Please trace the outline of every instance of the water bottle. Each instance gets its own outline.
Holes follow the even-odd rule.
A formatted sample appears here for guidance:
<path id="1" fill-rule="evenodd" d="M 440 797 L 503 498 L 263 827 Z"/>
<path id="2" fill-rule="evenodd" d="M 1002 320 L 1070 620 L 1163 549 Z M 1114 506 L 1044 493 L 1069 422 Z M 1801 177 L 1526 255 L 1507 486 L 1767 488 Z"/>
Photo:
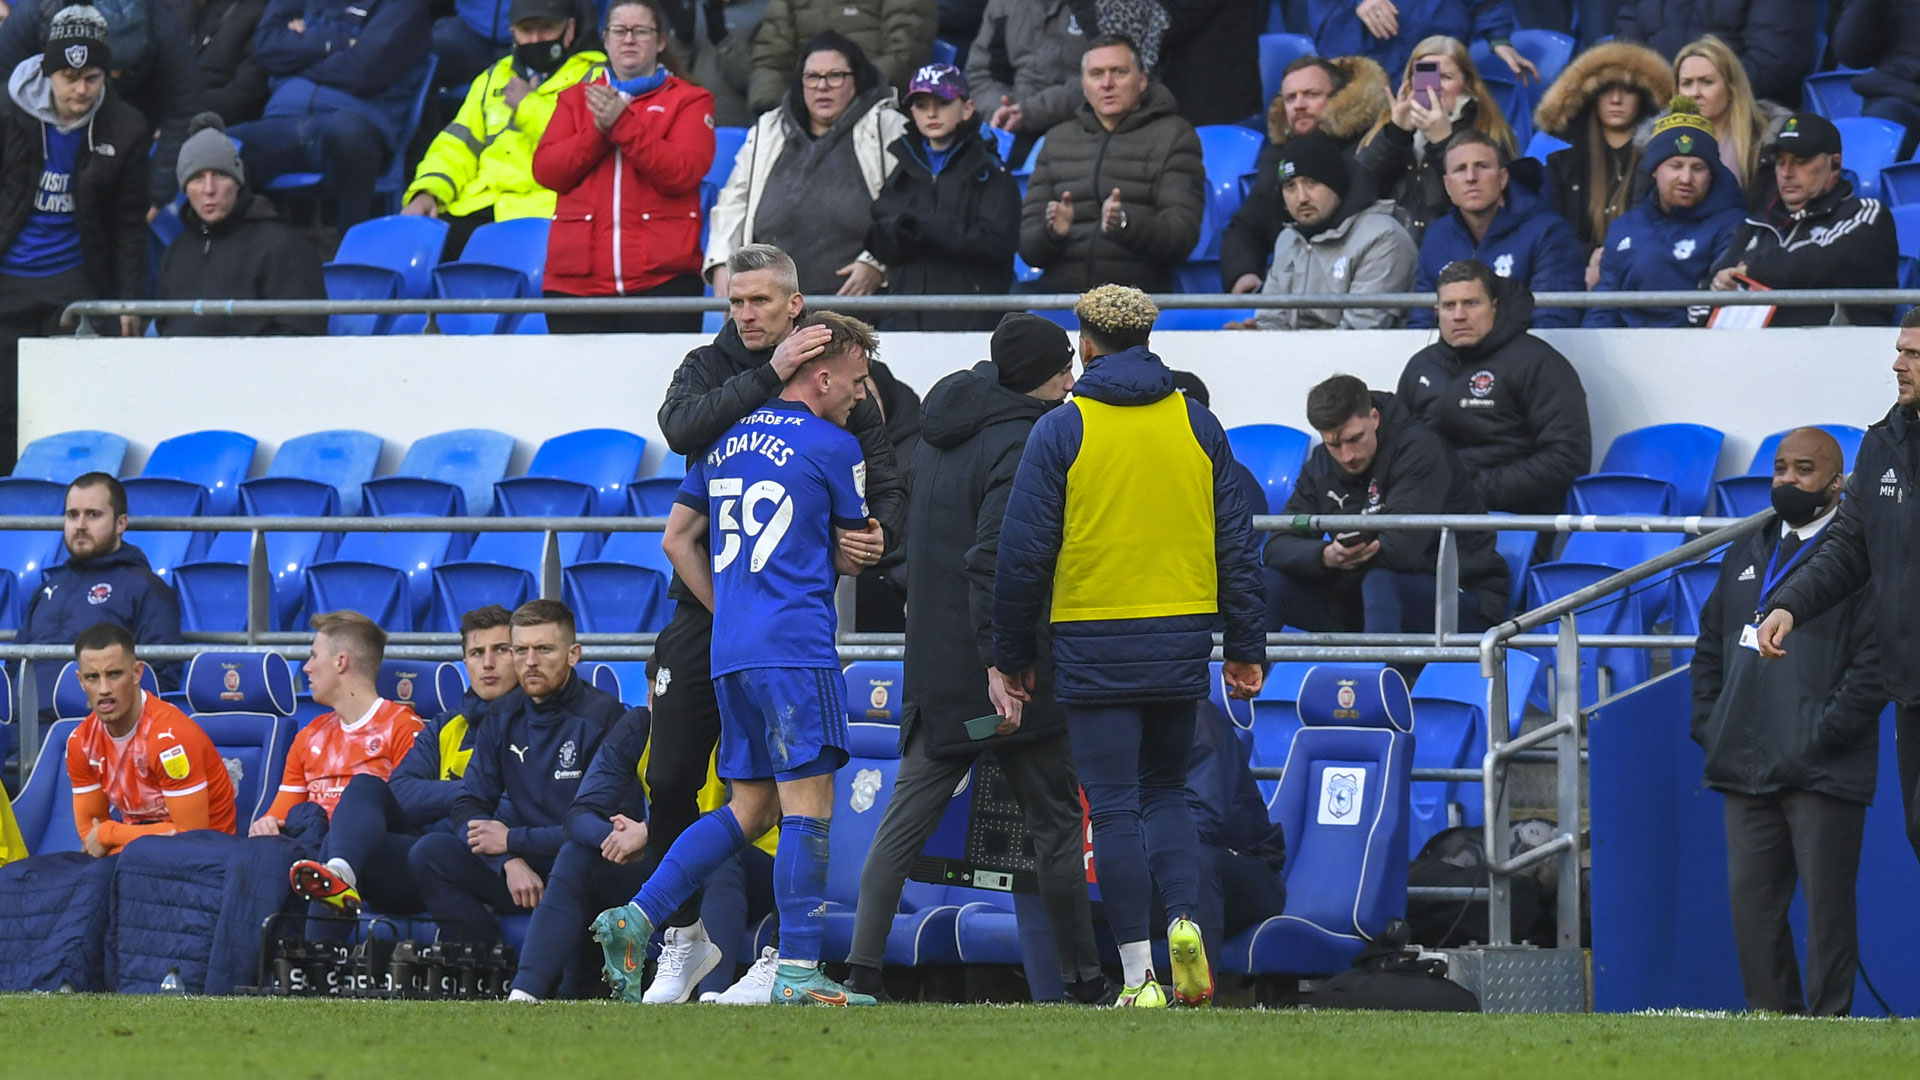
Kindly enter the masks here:
<path id="1" fill-rule="evenodd" d="M 183 996 L 185 992 L 180 977 L 180 969 L 176 966 L 170 966 L 160 986 L 160 993 L 167 995 Z"/>

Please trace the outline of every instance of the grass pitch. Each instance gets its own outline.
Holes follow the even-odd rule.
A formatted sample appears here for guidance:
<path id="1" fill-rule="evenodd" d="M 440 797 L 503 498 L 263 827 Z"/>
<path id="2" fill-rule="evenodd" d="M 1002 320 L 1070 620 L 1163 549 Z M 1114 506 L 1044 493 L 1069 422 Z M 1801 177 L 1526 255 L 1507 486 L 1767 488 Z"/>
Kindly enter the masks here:
<path id="1" fill-rule="evenodd" d="M 1910 1021 L 1827 1021 L 1774 1018 L 1661 1016 L 1486 1016 L 1218 1009 L 1145 1014 L 1050 1007 L 900 1005 L 867 1010 L 809 1008 L 627 1007 L 608 1003 L 514 1004 L 36 995 L 0 997 L 0 1077 L 101 1079 L 146 1076 L 380 1080 L 387 1077 L 518 1078 L 529 1080 L 666 1077 L 705 1080 L 739 1077 L 1065 1077 L 1107 1080 L 1158 1077 L 1423 1077 L 1582 1080 L 1589 1077 L 1920 1077 L 1920 1030 Z"/>

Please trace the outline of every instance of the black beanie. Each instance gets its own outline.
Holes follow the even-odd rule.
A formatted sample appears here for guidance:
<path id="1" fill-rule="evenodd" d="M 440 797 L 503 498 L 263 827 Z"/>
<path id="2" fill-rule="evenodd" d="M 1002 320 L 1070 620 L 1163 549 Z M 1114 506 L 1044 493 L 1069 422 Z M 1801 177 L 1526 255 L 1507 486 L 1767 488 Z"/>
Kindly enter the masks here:
<path id="1" fill-rule="evenodd" d="M 1318 131 L 1291 138 L 1282 146 L 1278 172 L 1281 185 L 1296 177 L 1306 177 L 1326 185 L 1344 200 L 1350 187 L 1350 176 L 1345 158 L 1338 145 L 1331 137 Z"/>
<path id="2" fill-rule="evenodd" d="M 1036 389 L 1071 365 L 1073 352 L 1065 330 L 1058 324 L 1032 313 L 1016 312 L 1004 316 L 992 334 L 989 354 L 997 369 L 1000 384 L 1010 390 L 1024 394 Z"/>
<path id="3" fill-rule="evenodd" d="M 111 58 L 108 40 L 109 27 L 104 16 L 97 8 L 87 5 L 70 5 L 57 11 L 50 24 L 42 59 L 42 72 L 49 76 L 60 70 L 84 70 L 91 67 L 109 71 Z"/>

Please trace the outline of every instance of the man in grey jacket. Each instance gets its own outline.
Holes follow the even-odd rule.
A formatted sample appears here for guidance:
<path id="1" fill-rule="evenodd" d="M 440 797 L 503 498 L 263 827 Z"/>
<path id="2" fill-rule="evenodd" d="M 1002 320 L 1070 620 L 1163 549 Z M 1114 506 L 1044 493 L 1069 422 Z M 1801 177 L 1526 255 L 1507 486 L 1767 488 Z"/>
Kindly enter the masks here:
<path id="1" fill-rule="evenodd" d="M 1080 59 L 1087 46 L 1091 28 L 1081 25 L 1068 0 L 988 0 L 980 27 L 969 52 L 966 72 L 975 102 L 988 117 L 988 125 L 1013 133 L 1017 138 L 1008 164 L 1021 163 L 1034 142 L 1050 128 L 1071 118 L 1084 99 L 1080 89 Z"/>
<path id="2" fill-rule="evenodd" d="M 1270 295 L 1401 292 L 1412 287 L 1419 249 L 1393 215 L 1391 201 L 1373 199 L 1353 183 L 1352 171 L 1336 140 L 1317 132 L 1290 139 L 1284 146 L 1278 166 L 1282 195 L 1292 219 L 1276 240 L 1272 264 L 1260 293 Z M 1396 327 L 1403 321 L 1404 312 L 1393 309 L 1264 309 L 1250 324 L 1259 329 L 1363 329 Z"/>

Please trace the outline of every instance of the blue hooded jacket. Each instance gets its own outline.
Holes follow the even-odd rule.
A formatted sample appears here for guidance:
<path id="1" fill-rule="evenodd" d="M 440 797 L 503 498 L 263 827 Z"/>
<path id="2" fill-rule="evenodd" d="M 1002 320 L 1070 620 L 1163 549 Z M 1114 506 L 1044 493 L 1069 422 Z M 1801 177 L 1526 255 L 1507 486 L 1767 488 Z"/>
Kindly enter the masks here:
<path id="1" fill-rule="evenodd" d="M 1356 14 L 1356 0 L 1308 0 L 1308 19 L 1319 57 L 1365 56 L 1380 63 L 1396 86 L 1415 46 L 1426 37 L 1443 34 L 1467 43 L 1479 37 L 1491 42 L 1509 39 L 1517 26 L 1510 0 L 1396 0 L 1398 33 L 1382 41 L 1368 32 Z"/>
<path id="2" fill-rule="evenodd" d="M 992 619 L 996 666 L 1005 673 L 1033 667 L 1041 618 L 1051 618 L 1056 700 L 1066 703 L 1136 702 L 1203 698 L 1208 694 L 1212 633 L 1224 618 L 1226 659 L 1255 663 L 1264 661 L 1264 579 L 1251 539 L 1251 519 L 1224 431 L 1212 413 L 1188 397 L 1179 413 L 1145 413 L 1175 393 L 1171 371 L 1144 345 L 1090 360 L 1072 401 L 1041 416 L 1030 434 L 1010 494 L 997 556 Z M 1202 530 L 1211 534 L 1213 580 L 1199 580 L 1193 546 Z M 1086 565 L 1109 568 L 1093 575 L 1055 574 L 1065 549 Z M 1107 455 L 1074 472 L 1084 448 L 1105 444 Z M 1158 605 L 1169 613 L 1098 618 L 1093 611 L 1151 611 Z M 1181 500 L 1142 506 L 1160 490 Z M 1153 439 L 1144 449 L 1132 439 Z"/>
<path id="3" fill-rule="evenodd" d="M 30 600 L 26 618 L 15 639 L 20 644 L 71 644 L 82 631 L 102 622 L 117 624 L 131 632 L 137 644 L 176 644 L 182 642 L 180 605 L 175 590 L 154 572 L 141 548 L 124 542 L 114 552 L 82 561 L 70 561 L 47 568 Z M 35 661 L 35 675 L 43 700 L 51 702 L 54 683 L 66 661 Z M 178 661 L 152 664 L 162 691 L 177 689 L 182 666 Z"/>
<path id="4" fill-rule="evenodd" d="M 1661 208 L 1657 187 L 1650 186 L 1644 199 L 1611 223 L 1602 247 L 1600 277 L 1594 292 L 1692 290 L 1702 287 L 1712 275 L 1712 267 L 1725 252 L 1746 218 L 1745 197 L 1734 176 L 1716 156 L 1706 159 L 1711 171 L 1711 187 L 1699 206 L 1666 211 Z M 1589 327 L 1682 327 L 1690 324 L 1685 308 L 1595 308 L 1586 311 L 1582 325 Z"/>
<path id="5" fill-rule="evenodd" d="M 1504 204 L 1496 212 L 1483 239 L 1476 245 L 1471 230 L 1456 208 L 1428 227 L 1421 245 L 1414 291 L 1434 292 L 1438 276 L 1449 263 L 1462 259 L 1476 259 L 1491 267 L 1497 276 L 1523 284 L 1532 292 L 1585 292 L 1584 260 L 1581 243 L 1571 226 L 1541 194 L 1542 168 L 1536 160 L 1523 158 L 1510 163 Z M 1532 328 L 1579 326 L 1580 310 L 1568 308 L 1536 308 Z M 1409 328 L 1432 328 L 1438 324 L 1431 308 L 1416 308 L 1409 313 Z"/>
<path id="6" fill-rule="evenodd" d="M 271 94 L 264 113 L 266 117 L 301 117 L 344 111 L 359 114 L 378 127 L 390 155 L 404 151 L 398 144 L 420 84 L 420 66 L 428 52 L 432 21 L 426 0 L 271 0 L 254 35 L 254 56 L 271 78 Z M 305 31 L 296 33 L 288 25 L 302 19 Z"/>

